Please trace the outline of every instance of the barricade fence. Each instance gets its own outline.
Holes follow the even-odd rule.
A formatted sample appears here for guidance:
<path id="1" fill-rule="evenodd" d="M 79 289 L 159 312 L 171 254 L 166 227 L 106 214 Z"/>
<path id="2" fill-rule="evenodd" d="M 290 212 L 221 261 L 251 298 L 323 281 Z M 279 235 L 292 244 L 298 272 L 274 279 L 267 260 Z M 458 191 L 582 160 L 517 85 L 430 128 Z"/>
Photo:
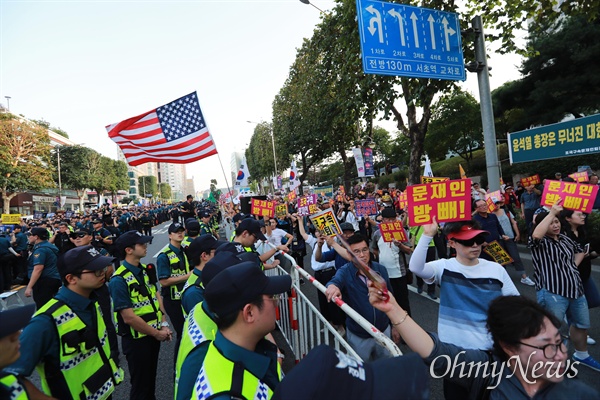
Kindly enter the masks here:
<path id="1" fill-rule="evenodd" d="M 321 344 L 331 345 L 336 349 L 347 353 L 360 360 L 358 355 L 331 324 L 326 320 L 320 312 L 300 289 L 300 276 L 309 281 L 318 290 L 324 294 L 326 288 L 311 275 L 303 269 L 299 267 L 293 258 L 284 252 L 280 252 L 291 264 L 290 274 L 293 284 L 291 291 L 283 295 L 278 308 L 278 325 L 288 344 L 294 353 L 296 363 L 300 361 L 311 349 Z M 399 356 L 403 354 L 396 344 L 388 337 L 365 319 L 341 299 L 337 297 L 333 299 L 336 305 L 342 309 L 347 315 L 355 321 L 376 340 L 378 344 L 384 347 L 394 356 Z M 266 275 L 278 275 L 289 274 L 279 265 L 276 269 L 267 270 Z"/>

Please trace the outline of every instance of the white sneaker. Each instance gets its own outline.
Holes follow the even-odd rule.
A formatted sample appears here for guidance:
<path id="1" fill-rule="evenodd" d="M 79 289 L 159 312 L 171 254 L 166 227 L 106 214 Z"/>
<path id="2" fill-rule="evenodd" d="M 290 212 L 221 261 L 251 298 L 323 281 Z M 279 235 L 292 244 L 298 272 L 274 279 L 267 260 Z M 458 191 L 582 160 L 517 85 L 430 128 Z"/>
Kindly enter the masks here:
<path id="1" fill-rule="evenodd" d="M 589 336 L 587 336 L 587 344 L 590 345 L 595 345 L 596 343 L 596 341 L 592 338 Z"/>
<path id="2" fill-rule="evenodd" d="M 522 278 L 520 282 L 523 284 L 530 286 L 535 286 L 535 283 L 528 277 L 524 277 L 526 278 Z"/>

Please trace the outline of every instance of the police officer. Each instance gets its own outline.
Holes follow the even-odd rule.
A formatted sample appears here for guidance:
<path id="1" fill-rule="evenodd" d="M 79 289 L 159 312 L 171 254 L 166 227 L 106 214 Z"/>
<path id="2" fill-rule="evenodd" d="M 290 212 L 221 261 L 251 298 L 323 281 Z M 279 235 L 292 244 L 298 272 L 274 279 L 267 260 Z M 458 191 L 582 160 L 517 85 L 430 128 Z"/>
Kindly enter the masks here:
<path id="1" fill-rule="evenodd" d="M 196 218 L 190 218 L 185 221 L 186 234 L 184 238 L 181 245 L 185 252 L 188 246 L 189 247 L 191 243 L 195 238 L 199 236 L 200 230 L 200 224 Z"/>
<path id="2" fill-rule="evenodd" d="M 54 244 L 58 248 L 59 252 L 58 254 L 61 255 L 65 253 L 75 247 L 74 243 L 71 240 L 69 226 L 66 222 L 60 222 L 58 230 L 52 238 L 50 238 L 49 242 Z"/>
<path id="3" fill-rule="evenodd" d="M 269 399 L 282 378 L 281 370 L 277 361 L 277 347 L 263 337 L 275 329 L 276 313 L 278 294 L 289 291 L 292 283 L 289 275 L 268 277 L 252 262 L 244 262 L 221 271 L 206 285 L 205 298 L 209 309 L 214 312 L 218 329 L 214 340 L 209 345 L 196 382 L 207 382 L 203 385 L 195 385 L 192 398 L 211 398 L 223 393 L 234 398 L 249 399 L 260 398 Z"/>
<path id="4" fill-rule="evenodd" d="M 199 213 L 200 219 L 200 236 L 208 234 L 216 237 L 213 232 L 210 221 L 211 219 L 211 215 L 209 211 L 204 210 Z"/>
<path id="5" fill-rule="evenodd" d="M 100 248 L 104 249 L 108 249 L 113 243 L 113 239 L 111 233 L 105 228 L 103 222 L 97 218 L 92 220 L 93 230 L 92 236 L 93 236 L 92 244 L 95 248 L 100 249 Z"/>
<path id="6" fill-rule="evenodd" d="M 13 272 L 13 276 L 15 279 L 14 284 L 27 284 L 27 262 L 28 254 L 27 250 L 28 246 L 28 242 L 27 235 L 23 231 L 23 227 L 17 224 L 14 229 L 14 241 L 13 245 L 15 252 L 21 255 L 17 259 Z"/>
<path id="7" fill-rule="evenodd" d="M 38 309 L 40 308 L 56 294 L 61 285 L 61 281 L 57 266 L 57 262 L 58 248 L 52 244 L 48 242 L 49 235 L 46 228 L 36 227 L 30 230 L 29 242 L 33 247 L 28 262 L 28 274 L 29 282 L 24 293 L 26 297 L 33 297 L 35 303 Z"/>
<path id="8" fill-rule="evenodd" d="M 12 273 L 13 265 L 17 262 L 17 258 L 21 255 L 15 251 L 12 247 L 9 239 L 4 232 L 0 232 L 0 292 L 4 290 L 10 290 L 12 282 Z"/>
<path id="9" fill-rule="evenodd" d="M 110 350 L 106 335 L 106 327 L 99 307 L 92 295 L 92 291 L 104 283 L 106 269 L 113 262 L 113 258 L 103 256 L 91 245 L 70 250 L 64 257 L 65 265 L 61 270 L 63 286 L 57 294 L 35 313 L 34 317 L 24 330 L 20 338 L 22 354 L 18 361 L 6 368 L 8 372 L 24 378 L 31 375 L 36 365 L 40 365 L 39 372 L 44 393 L 59 399 L 74 400 L 83 399 L 108 399 L 115 388 L 123 380 L 123 372 L 110 357 Z"/>
<path id="10" fill-rule="evenodd" d="M 143 234 L 148 236 L 152 236 L 152 232 L 153 220 L 151 216 L 150 217 L 148 211 L 145 211 L 140 219 L 142 225 L 143 233 Z"/>
<path id="11" fill-rule="evenodd" d="M 156 271 L 152 268 L 141 263 L 141 259 L 146 256 L 148 243 L 153 239 L 136 231 L 129 231 L 120 236 L 115 243 L 120 256 L 124 259 L 109 282 L 109 287 L 118 324 L 118 330 L 122 338 L 122 349 L 127 359 L 131 381 L 130 400 L 155 400 L 155 388 L 160 342 L 171 339 L 172 333 L 166 320 L 166 314 L 163 307 L 161 294 L 157 292 L 157 285 Z"/>
<path id="12" fill-rule="evenodd" d="M 181 294 L 186 281 L 190 276 L 190 268 L 188 260 L 181 247 L 184 236 L 185 228 L 179 223 L 173 223 L 168 227 L 169 241 L 169 245 L 157 256 L 157 267 L 158 277 L 161 287 L 161 293 L 165 309 L 177 334 L 177 340 L 175 344 L 175 353 L 176 355 L 181 338 L 181 333 L 184 321 L 183 311 L 181 307 Z"/>
<path id="13" fill-rule="evenodd" d="M 28 323 L 35 310 L 35 304 L 27 304 L 29 305 L 9 309 L 5 311 L 0 311 L 0 370 L 19 359 L 20 355 L 20 345 L 19 338 L 21 331 Z M 17 376 L 8 372 L 2 371 L 0 374 L 0 399 L 23 400 L 31 399 L 30 394 L 39 396 L 41 398 L 46 397 L 28 382 Z"/>
<path id="14" fill-rule="evenodd" d="M 204 287 L 201 279 L 204 266 L 214 257 L 215 251 L 222 243 L 211 235 L 204 235 L 195 238 L 187 250 L 186 254 L 191 265 L 195 266 L 186 282 L 181 295 L 181 304 L 184 314 L 187 315 L 194 306 L 204 300 Z"/>

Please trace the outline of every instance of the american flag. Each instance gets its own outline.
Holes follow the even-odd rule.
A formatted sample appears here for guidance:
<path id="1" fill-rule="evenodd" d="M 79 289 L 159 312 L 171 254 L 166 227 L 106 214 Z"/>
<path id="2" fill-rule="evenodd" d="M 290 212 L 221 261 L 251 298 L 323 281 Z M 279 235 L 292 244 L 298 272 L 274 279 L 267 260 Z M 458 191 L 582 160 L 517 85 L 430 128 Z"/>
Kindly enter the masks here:
<path id="1" fill-rule="evenodd" d="M 216 146 L 209 132 L 202 114 L 196 92 L 194 92 L 172 102 L 140 115 L 106 127 L 109 137 L 118 144 L 125 156 L 129 165 L 134 166 L 150 162 L 162 162 L 182 164 L 189 163 L 217 154 Z"/>

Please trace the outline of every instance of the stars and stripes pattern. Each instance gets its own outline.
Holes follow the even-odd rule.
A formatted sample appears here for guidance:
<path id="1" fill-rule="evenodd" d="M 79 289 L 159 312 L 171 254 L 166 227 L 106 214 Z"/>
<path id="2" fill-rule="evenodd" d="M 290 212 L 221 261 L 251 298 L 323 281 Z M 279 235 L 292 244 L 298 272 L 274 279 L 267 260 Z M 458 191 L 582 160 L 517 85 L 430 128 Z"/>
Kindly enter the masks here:
<path id="1" fill-rule="evenodd" d="M 196 92 L 193 92 L 172 102 L 140 115 L 106 127 L 109 137 L 118 144 L 125 156 L 129 165 L 134 166 L 150 162 L 162 162 L 182 164 L 196 161 L 217 154 L 216 147 L 204 120 Z"/>

